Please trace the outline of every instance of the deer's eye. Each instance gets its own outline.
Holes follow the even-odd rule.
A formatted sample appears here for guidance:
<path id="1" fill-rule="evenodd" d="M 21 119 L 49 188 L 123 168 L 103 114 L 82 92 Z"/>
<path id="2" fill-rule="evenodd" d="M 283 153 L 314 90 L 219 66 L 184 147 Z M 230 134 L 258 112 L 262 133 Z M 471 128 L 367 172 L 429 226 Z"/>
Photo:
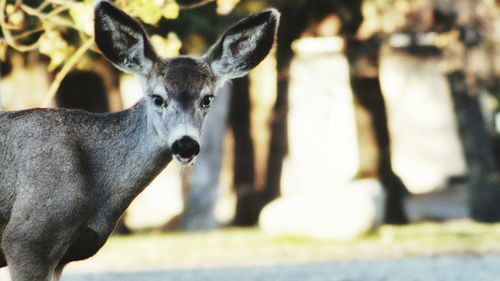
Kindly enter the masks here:
<path id="1" fill-rule="evenodd" d="M 207 95 L 203 97 L 201 102 L 201 106 L 206 109 L 209 108 L 214 97 L 214 95 Z"/>
<path id="2" fill-rule="evenodd" d="M 160 107 L 165 105 L 165 101 L 161 96 L 157 95 L 152 95 L 151 97 L 153 102 L 156 106 Z"/>

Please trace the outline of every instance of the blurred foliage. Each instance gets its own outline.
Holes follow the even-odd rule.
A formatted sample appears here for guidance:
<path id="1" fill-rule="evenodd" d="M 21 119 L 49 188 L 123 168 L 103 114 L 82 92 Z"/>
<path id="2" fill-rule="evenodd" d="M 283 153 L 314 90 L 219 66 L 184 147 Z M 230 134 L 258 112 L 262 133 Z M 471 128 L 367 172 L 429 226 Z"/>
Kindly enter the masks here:
<path id="1" fill-rule="evenodd" d="M 136 17 L 140 19 L 144 23 L 153 25 L 157 24 L 159 20 L 163 17 L 167 19 L 174 19 L 178 18 L 180 6 L 173 0 L 139 0 L 133 1 L 121 0 L 117 0 L 116 5 L 124 10 L 131 15 Z"/>
<path id="2" fill-rule="evenodd" d="M 51 100 L 57 89 L 59 83 L 72 68 L 85 68 L 89 66 L 89 61 L 95 58 L 96 47 L 89 41 L 93 41 L 93 10 L 94 0 L 0 0 L 0 61 L 7 61 L 14 52 L 26 53 L 35 51 L 49 58 L 48 71 L 59 70 L 55 80 L 49 91 L 45 106 Z M 175 30 L 180 30 L 196 44 L 206 47 L 205 39 L 212 39 L 212 36 L 197 35 L 211 29 L 217 30 L 214 18 L 232 11 L 240 0 L 137 0 L 133 1 L 123 0 L 115 0 L 114 4 L 145 24 L 153 44 L 161 56 L 171 56 L 178 55 L 181 51 L 182 44 Z M 202 11 L 203 6 L 209 6 L 213 12 L 205 13 L 192 13 L 179 19 L 181 10 L 188 10 L 200 7 Z M 173 25 L 179 28 L 167 28 Z M 174 24 L 169 22 L 181 21 Z M 189 28 L 193 26 L 199 28 Z"/>
<path id="3" fill-rule="evenodd" d="M 93 8 L 94 0 L 77 1 L 73 0 L 18 1 L 10 0 L 0 0 L 2 12 L 0 18 L 2 37 L 0 41 L 0 59 L 7 60 L 7 48 L 10 48 L 22 52 L 37 50 L 42 54 L 48 56 L 50 60 L 49 69 L 54 70 L 74 54 L 83 41 L 93 35 Z M 181 9 L 195 7 L 204 4 L 208 4 L 215 1 L 182 1 L 178 3 L 174 0 L 138 0 L 134 1 L 122 0 L 117 0 L 115 4 L 144 23 L 150 25 L 157 25 L 160 20 L 173 20 L 178 18 Z M 174 32 L 170 31 L 166 34 L 154 36 L 152 40 L 161 54 L 166 56 L 179 54 L 180 46 L 180 40 Z M 216 13 L 225 14 L 231 11 L 240 0 L 216 0 Z"/>
<path id="4" fill-rule="evenodd" d="M 64 40 L 59 32 L 52 30 L 48 30 L 40 36 L 39 45 L 39 53 L 46 55 L 50 58 L 49 70 L 54 70 L 58 66 L 64 62 L 74 51 L 74 47 L 69 44 L 66 40 Z"/>
<path id="5" fill-rule="evenodd" d="M 0 0 L 0 60 L 5 61 L 15 52 L 25 53 L 36 50 L 50 60 L 48 67 L 50 71 L 61 70 L 69 61 L 76 64 L 64 68 L 70 71 L 73 67 L 85 68 L 95 56 L 97 50 L 93 44 L 83 44 L 93 37 L 93 0 Z M 286 7 L 334 7 L 345 25 L 342 12 L 351 3 L 347 1 L 336 1 L 316 0 L 312 2 L 305 0 L 290 1 L 285 0 L 134 0 L 115 0 L 115 4 L 143 22 L 148 33 L 152 35 L 152 42 L 162 56 L 170 56 L 188 52 L 198 54 L 203 53 L 227 26 L 242 17 L 260 10 L 269 5 L 286 10 Z M 449 1 L 441 0 L 365 0 L 362 7 L 364 22 L 360 31 L 368 36 L 375 33 L 383 33 L 387 34 L 403 30 L 420 31 L 433 24 L 431 19 L 436 7 L 449 14 L 459 14 L 456 10 L 460 8 L 470 14 L 475 14 L 484 19 L 494 19 L 499 17 L 498 1 L 490 0 L 456 1 L 464 5 L 444 5 Z M 477 24 L 481 31 L 497 30 L 483 21 Z M 307 11 L 302 11 L 304 17 L 308 17 Z M 476 5 L 474 9 L 467 9 L 468 6 Z M 82 57 L 74 59 L 75 53 Z M 296 23 L 287 23 L 288 27 Z M 458 21 L 464 21 L 462 16 Z"/>

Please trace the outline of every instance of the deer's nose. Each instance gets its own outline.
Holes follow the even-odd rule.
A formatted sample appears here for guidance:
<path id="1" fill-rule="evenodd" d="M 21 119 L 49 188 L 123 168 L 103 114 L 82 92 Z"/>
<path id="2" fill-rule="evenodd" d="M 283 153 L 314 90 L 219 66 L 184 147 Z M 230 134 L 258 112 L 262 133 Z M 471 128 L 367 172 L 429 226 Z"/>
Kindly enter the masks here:
<path id="1" fill-rule="evenodd" d="M 186 136 L 185 136 L 180 139 L 176 140 L 173 144 L 171 148 L 174 155 L 178 155 L 183 158 L 190 158 L 195 156 L 199 154 L 200 150 L 200 147 L 197 141 L 196 141 L 190 137 Z"/>

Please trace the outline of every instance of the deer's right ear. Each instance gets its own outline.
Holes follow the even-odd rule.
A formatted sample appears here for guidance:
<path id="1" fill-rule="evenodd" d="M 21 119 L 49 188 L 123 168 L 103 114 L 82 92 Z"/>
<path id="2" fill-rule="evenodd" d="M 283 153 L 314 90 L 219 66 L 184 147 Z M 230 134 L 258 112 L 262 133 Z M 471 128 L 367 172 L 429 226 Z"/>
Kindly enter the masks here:
<path id="1" fill-rule="evenodd" d="M 145 74 L 152 68 L 156 54 L 144 30 L 138 22 L 122 11 L 107 1 L 98 1 L 95 6 L 94 15 L 95 42 L 104 55 L 115 65 L 124 71 L 139 74 Z"/>
<path id="2" fill-rule="evenodd" d="M 249 17 L 241 21 L 232 27 L 221 37 L 217 43 L 213 45 L 205 56 L 206 60 L 210 66 L 217 79 L 222 80 L 227 80 L 243 76 L 260 63 L 269 53 L 275 41 L 277 30 L 279 24 L 280 14 L 276 9 L 268 9 L 264 11 Z"/>

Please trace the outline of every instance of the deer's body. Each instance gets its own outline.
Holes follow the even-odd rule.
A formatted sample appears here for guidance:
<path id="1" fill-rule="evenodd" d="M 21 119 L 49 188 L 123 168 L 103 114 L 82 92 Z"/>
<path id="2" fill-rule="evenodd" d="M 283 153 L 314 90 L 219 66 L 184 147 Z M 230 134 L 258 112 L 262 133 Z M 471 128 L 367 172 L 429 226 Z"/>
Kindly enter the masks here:
<path id="1" fill-rule="evenodd" d="M 87 258 L 95 253 L 104 243 L 112 231 L 116 222 L 133 199 L 168 163 L 172 157 L 168 146 L 151 137 L 153 129 L 148 123 L 144 109 L 144 99 L 136 105 L 122 112 L 110 114 L 96 114 L 75 110 L 56 109 L 52 110 L 42 109 L 0 113 L 0 156 L 4 161 L 0 162 L 0 234 L 3 239 L 18 239 L 17 230 L 30 229 L 31 237 L 35 238 L 39 234 L 43 240 L 54 238 L 66 257 L 71 260 Z M 54 229 L 49 232 L 60 233 L 60 237 L 44 237 L 48 227 Z M 41 247 L 53 247 L 52 243 L 39 242 Z"/>
<path id="2" fill-rule="evenodd" d="M 141 26 L 133 19 L 109 3 L 103 1 L 97 3 L 95 10 L 95 29 L 96 43 L 106 57 L 118 67 L 136 75 L 142 85 L 145 95 L 135 106 L 118 113 L 98 114 L 75 110 L 57 109 L 36 109 L 13 112 L 0 112 L 0 267 L 8 265 L 13 281 L 57 281 L 65 265 L 70 262 L 87 258 L 93 255 L 104 245 L 119 218 L 134 199 L 173 158 L 184 164 L 191 164 L 200 150 L 199 141 L 204 120 L 216 89 L 226 80 L 244 75 L 267 55 L 274 41 L 279 15 L 275 10 L 269 10 L 248 18 L 233 27 L 201 58 L 183 56 L 175 58 L 162 58 L 156 54 Z"/>

